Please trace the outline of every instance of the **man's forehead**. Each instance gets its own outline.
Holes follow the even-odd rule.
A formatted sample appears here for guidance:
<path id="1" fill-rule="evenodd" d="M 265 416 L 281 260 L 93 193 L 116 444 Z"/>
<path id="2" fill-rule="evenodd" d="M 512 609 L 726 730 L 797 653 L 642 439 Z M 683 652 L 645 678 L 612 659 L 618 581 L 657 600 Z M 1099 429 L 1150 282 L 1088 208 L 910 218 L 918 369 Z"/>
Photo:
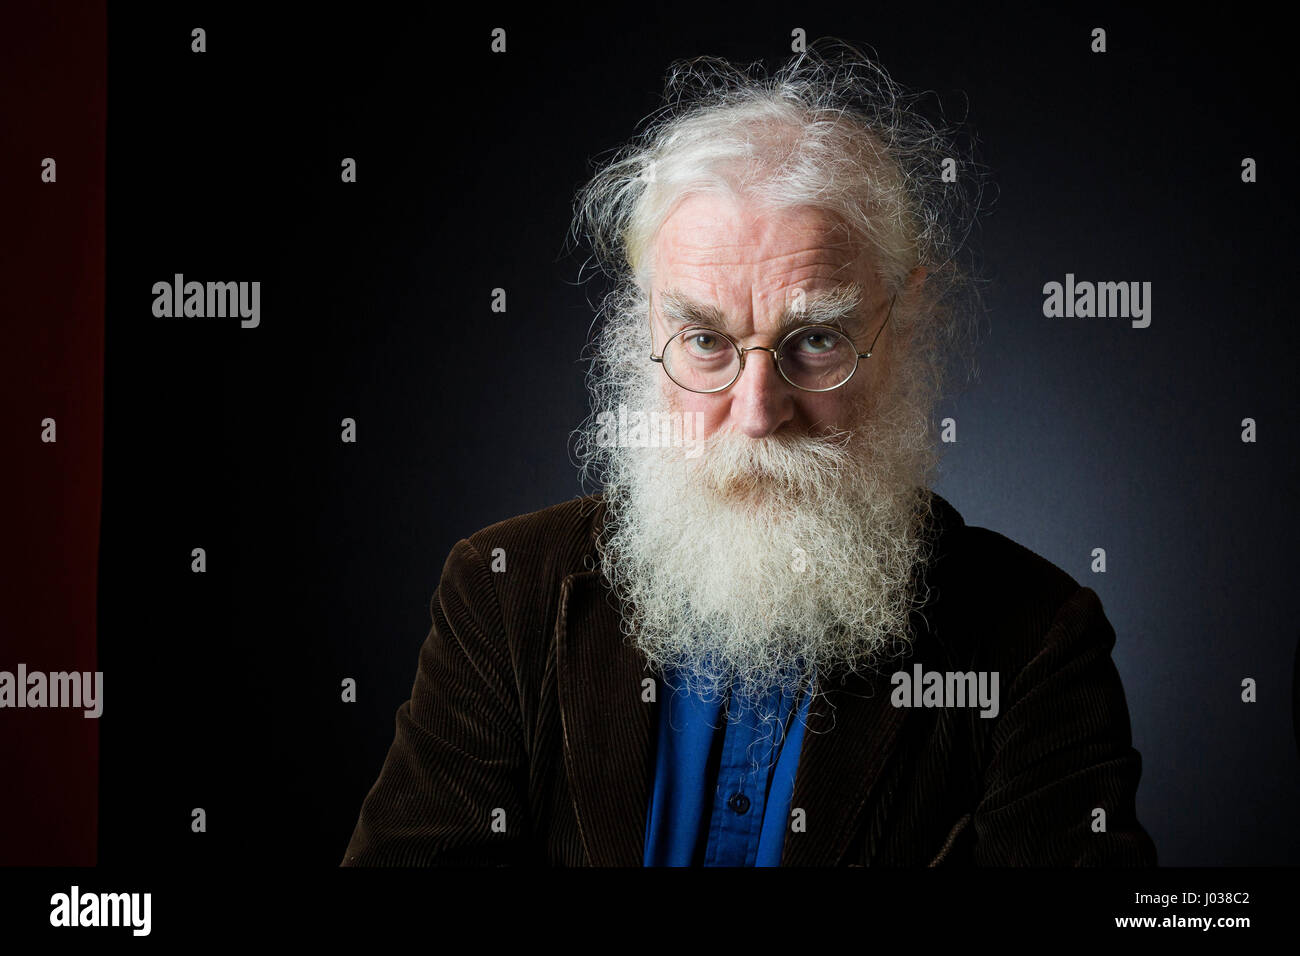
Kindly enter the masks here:
<path id="1" fill-rule="evenodd" d="M 861 243 L 853 241 L 841 220 L 827 211 L 811 207 L 768 209 L 723 197 L 704 195 L 684 199 L 665 220 L 656 237 L 648 277 L 658 293 L 670 290 L 699 301 L 724 299 L 728 297 L 781 300 L 800 295 L 825 294 L 841 286 L 871 282 L 873 260 Z"/>
<path id="2" fill-rule="evenodd" d="M 837 271 L 858 260 L 861 250 L 842 221 L 827 211 L 812 207 L 770 209 L 721 197 L 705 195 L 684 199 L 664 221 L 655 238 L 656 258 L 664 270 L 684 270 L 744 266 L 770 270 Z"/>

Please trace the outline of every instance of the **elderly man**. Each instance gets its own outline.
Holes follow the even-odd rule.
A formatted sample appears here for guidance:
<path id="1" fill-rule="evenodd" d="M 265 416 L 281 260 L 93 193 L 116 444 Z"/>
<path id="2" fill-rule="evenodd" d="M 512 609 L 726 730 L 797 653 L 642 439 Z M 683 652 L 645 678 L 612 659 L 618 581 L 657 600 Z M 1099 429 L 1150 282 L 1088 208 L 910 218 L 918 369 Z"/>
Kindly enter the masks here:
<path id="1" fill-rule="evenodd" d="M 962 189 L 942 176 L 952 146 L 911 109 L 880 69 L 852 50 L 798 56 L 770 78 L 702 59 L 671 74 L 667 108 L 645 134 L 601 170 L 580 196 L 578 223 L 617 278 L 593 369 L 594 414 L 581 431 L 579 451 L 602 492 L 501 522 L 458 542 L 447 559 L 409 700 L 397 710 L 395 742 L 361 810 L 343 865 L 1155 865 L 1155 848 L 1134 814 L 1141 759 L 1132 747 L 1124 692 L 1109 653 L 1115 638 L 1096 594 L 1047 561 L 993 531 L 972 527 L 930 487 L 938 458 L 931 422 L 947 346 L 962 340 L 964 278 L 956 263 Z"/>

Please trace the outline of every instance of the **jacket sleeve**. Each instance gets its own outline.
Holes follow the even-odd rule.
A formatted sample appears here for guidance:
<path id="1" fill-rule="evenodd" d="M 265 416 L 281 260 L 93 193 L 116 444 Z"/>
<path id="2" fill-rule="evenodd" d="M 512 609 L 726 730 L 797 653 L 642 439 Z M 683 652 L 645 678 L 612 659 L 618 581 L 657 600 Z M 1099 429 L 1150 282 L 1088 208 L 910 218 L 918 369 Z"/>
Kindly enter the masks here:
<path id="1" fill-rule="evenodd" d="M 1060 607 L 1038 652 L 1004 688 L 1001 718 L 992 731 L 982 797 L 972 817 L 977 839 L 973 858 L 977 865 L 1032 866 L 1156 866 L 1156 846 L 1136 819 L 1135 800 L 1142 759 L 1131 745 L 1130 721 L 1120 677 L 1110 655 L 1116 636 L 1093 589 L 1081 587 Z"/>
<path id="2" fill-rule="evenodd" d="M 512 666 L 492 573 L 469 541 L 461 540 L 452 548 L 431 606 L 432 626 L 420 650 L 411 697 L 397 709 L 395 737 L 375 784 L 366 796 L 341 866 L 504 865 L 521 861 L 528 842 L 527 765 Z"/>

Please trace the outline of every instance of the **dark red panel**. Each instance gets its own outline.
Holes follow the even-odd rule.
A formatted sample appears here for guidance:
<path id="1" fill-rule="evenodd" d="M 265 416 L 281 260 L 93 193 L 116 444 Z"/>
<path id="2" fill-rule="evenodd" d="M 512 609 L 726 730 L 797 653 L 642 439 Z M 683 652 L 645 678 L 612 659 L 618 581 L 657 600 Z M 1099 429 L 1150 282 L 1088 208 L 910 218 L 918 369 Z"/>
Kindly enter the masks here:
<path id="1" fill-rule="evenodd" d="M 6 4 L 0 28 L 0 295 L 0 637 L 0 670 L 15 672 L 18 664 L 42 671 L 96 671 L 96 597 L 102 460 L 105 270 L 106 11 L 103 3 L 53 3 L 18 0 Z M 0 864 L 92 865 L 96 862 L 99 720 L 86 718 L 80 709 L 0 709 Z M 41 442 L 42 419 L 56 421 L 57 443 Z M 41 182 L 42 161 L 55 159 L 57 182 Z M 112 677 L 106 674 L 105 704 L 111 713 Z"/>

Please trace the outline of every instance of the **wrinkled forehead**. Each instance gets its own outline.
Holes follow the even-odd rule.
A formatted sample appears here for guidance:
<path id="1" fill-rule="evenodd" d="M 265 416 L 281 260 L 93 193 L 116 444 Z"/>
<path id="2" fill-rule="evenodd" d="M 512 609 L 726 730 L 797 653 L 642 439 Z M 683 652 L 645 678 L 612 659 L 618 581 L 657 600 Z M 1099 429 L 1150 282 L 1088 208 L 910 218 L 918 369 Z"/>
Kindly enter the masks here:
<path id="1" fill-rule="evenodd" d="M 730 323 L 748 324 L 752 310 L 753 321 L 776 321 L 780 328 L 814 321 L 858 330 L 878 296 L 873 260 L 839 217 L 813 206 L 771 209 L 737 201 L 731 197 L 705 194 L 686 198 L 667 216 L 655 239 L 648 285 L 660 318 L 674 327 L 700 323 L 715 328 L 730 328 Z"/>
<path id="2" fill-rule="evenodd" d="M 869 283 L 874 264 L 866 245 L 856 240 L 843 220 L 826 210 L 813 207 L 767 208 L 724 195 L 698 194 L 683 199 L 665 219 L 655 236 L 646 278 L 653 288 L 694 286 L 698 293 L 711 288 L 720 294 L 745 288 L 756 295 L 768 295 L 796 287 L 824 289 L 843 283 Z"/>

